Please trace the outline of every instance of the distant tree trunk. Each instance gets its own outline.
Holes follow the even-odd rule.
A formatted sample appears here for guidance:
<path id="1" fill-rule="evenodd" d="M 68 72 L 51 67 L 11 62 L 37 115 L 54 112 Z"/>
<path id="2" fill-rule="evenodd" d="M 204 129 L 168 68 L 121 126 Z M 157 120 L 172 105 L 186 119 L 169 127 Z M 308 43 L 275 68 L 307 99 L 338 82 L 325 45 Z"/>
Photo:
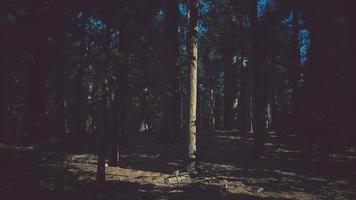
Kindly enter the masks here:
<path id="1" fill-rule="evenodd" d="M 106 45 L 105 49 L 106 61 L 104 65 L 103 65 L 101 69 L 99 69 L 101 85 L 100 114 L 100 129 L 98 133 L 98 152 L 97 175 L 97 183 L 101 183 L 105 182 L 105 164 L 106 142 L 107 123 L 105 118 L 106 118 L 108 112 L 107 111 L 107 106 L 108 90 L 107 85 L 108 81 L 107 76 L 107 72 L 110 62 L 110 53 L 111 35 L 110 28 L 108 28 L 106 35 Z"/>
<path id="2" fill-rule="evenodd" d="M 190 15 L 188 21 L 188 42 L 189 62 L 190 76 L 189 89 L 190 87 L 189 96 L 189 113 L 188 120 L 189 118 L 188 133 L 188 154 L 189 164 L 188 169 L 189 173 L 195 173 L 196 148 L 196 139 L 197 129 L 196 125 L 197 109 L 197 85 L 198 65 L 197 67 L 198 61 L 198 33 L 197 35 L 198 27 L 199 0 L 190 0 Z"/>
<path id="3" fill-rule="evenodd" d="M 277 118 L 278 113 L 277 106 L 277 94 L 276 90 L 277 90 L 275 86 L 275 71 L 272 71 L 272 87 L 270 92 L 271 94 L 270 100 L 271 102 L 271 118 L 270 127 L 268 127 L 272 130 L 276 130 L 276 126 L 278 117 Z"/>
<path id="4" fill-rule="evenodd" d="M 311 21 L 310 22 L 310 28 L 311 32 L 310 37 L 309 61 L 304 75 L 305 79 L 305 101 L 304 99 L 305 104 L 306 116 L 303 117 L 308 120 L 305 127 L 306 131 L 305 138 L 305 153 L 310 153 L 317 139 L 323 137 L 326 130 L 323 130 L 324 122 L 334 118 L 333 110 L 334 104 L 332 100 L 336 91 L 329 88 L 336 82 L 330 82 L 332 81 L 331 77 L 335 76 L 334 53 L 330 45 L 325 46 L 326 43 L 331 43 L 333 36 L 332 25 L 334 8 L 333 10 L 330 2 L 319 0 L 317 1 L 312 1 L 309 13 Z"/>
<path id="5" fill-rule="evenodd" d="M 124 58 L 123 59 L 123 63 L 119 67 L 118 85 L 119 89 L 119 130 L 120 128 L 119 137 L 119 146 L 120 144 L 122 148 L 126 146 L 126 123 L 128 112 L 127 114 L 128 101 L 130 97 L 129 90 L 129 55 L 129 28 L 128 24 L 124 24 L 122 28 L 121 29 L 121 40 L 119 37 L 119 50 L 122 54 Z"/>
<path id="6" fill-rule="evenodd" d="M 233 53 L 235 42 L 234 43 L 233 30 L 234 26 L 233 28 L 232 16 L 230 17 L 226 17 L 225 22 L 222 42 L 223 46 L 223 52 L 222 52 L 224 68 L 224 127 L 227 131 L 228 130 L 232 129 L 233 115 L 233 103 L 234 99 L 233 90 L 234 89 L 233 85 L 233 76 L 234 72 L 233 67 L 233 57 L 234 57 Z M 228 11 L 229 15 L 233 15 L 233 13 L 232 6 L 231 5 Z"/>
<path id="7" fill-rule="evenodd" d="M 87 63 L 86 60 L 86 50 L 87 46 L 85 41 L 86 39 L 86 30 L 87 18 L 86 13 L 83 12 L 82 19 L 82 25 L 80 47 L 80 61 L 79 65 L 77 69 L 77 75 L 75 80 L 76 82 L 76 94 L 77 96 L 74 116 L 75 114 L 74 134 L 73 132 L 74 136 L 75 140 L 74 139 L 75 144 L 73 145 L 81 145 L 76 148 L 77 149 L 81 149 L 83 152 L 84 148 L 84 143 L 86 135 L 85 136 L 86 128 L 85 130 L 86 124 L 86 120 L 87 116 L 86 107 L 87 101 L 86 96 L 86 90 L 84 86 L 84 70 Z"/>
<path id="8" fill-rule="evenodd" d="M 66 23 L 63 9 L 62 5 L 57 5 L 58 7 L 55 14 L 56 26 L 58 28 L 56 31 L 57 35 L 56 36 L 57 43 L 56 50 L 56 64 L 55 68 L 56 76 L 54 101 L 55 108 L 54 111 L 54 119 L 53 117 L 55 127 L 53 131 L 54 131 L 54 136 L 58 138 L 61 145 L 64 141 L 65 128 L 64 113 L 64 67 L 65 61 L 64 54 L 64 50 Z"/>
<path id="9" fill-rule="evenodd" d="M 178 63 L 177 65 L 177 60 L 179 56 L 179 46 L 178 29 L 179 17 L 178 4 L 178 0 L 169 0 L 171 1 L 166 1 L 167 13 L 165 25 L 166 33 L 166 46 L 165 50 L 166 52 L 166 56 L 165 60 L 167 77 L 166 79 L 167 87 L 167 91 L 165 97 L 165 106 L 164 110 L 165 120 L 163 126 L 162 137 L 164 138 L 172 136 L 177 140 L 177 134 L 180 133 L 181 121 L 180 117 L 181 113 L 180 102 L 180 92 L 179 73 L 180 69 Z"/>
<path id="10" fill-rule="evenodd" d="M 214 112 L 215 96 L 215 91 L 212 87 L 209 92 L 209 103 L 210 103 L 208 120 L 209 122 L 209 130 L 212 130 L 214 126 L 215 122 L 214 117 Z"/>
<path id="11" fill-rule="evenodd" d="M 121 64 L 122 64 L 119 60 L 115 69 L 114 67 L 115 79 L 115 83 L 112 102 L 112 120 L 113 126 L 111 132 L 111 141 L 109 155 L 110 155 L 109 160 L 109 165 L 112 166 L 118 166 L 120 162 L 119 156 L 120 154 L 120 147 L 119 143 L 120 137 L 119 139 L 120 133 L 120 102 L 120 72 Z M 120 45 L 117 45 L 118 52 L 122 51 L 121 50 Z M 119 37 L 118 44 L 120 44 L 121 40 L 120 39 Z M 116 31 L 119 32 L 119 30 Z"/>
<path id="12" fill-rule="evenodd" d="M 253 100 L 253 111 L 255 142 L 255 153 L 254 151 L 255 156 L 259 156 L 263 153 L 264 149 L 265 125 L 265 103 L 266 101 L 264 91 L 265 84 L 264 77 L 265 72 L 264 69 L 264 64 L 261 63 L 262 56 L 261 55 L 262 47 L 260 46 L 261 42 L 261 34 L 259 28 L 260 28 L 257 19 L 257 0 L 252 0 L 250 6 L 251 4 L 251 22 L 253 39 L 252 44 L 252 50 L 253 84 L 254 93 Z"/>
<path id="13" fill-rule="evenodd" d="M 289 75 L 290 87 L 292 91 L 291 102 L 291 113 L 292 113 L 290 121 L 291 121 L 291 126 L 290 128 L 295 132 L 298 127 L 299 119 L 301 108 L 301 103 L 299 99 L 300 91 L 299 83 L 298 83 L 301 77 L 301 59 L 300 55 L 299 34 L 299 17 L 297 9 L 293 9 L 293 17 L 292 22 L 293 26 L 292 31 L 293 36 L 292 37 L 292 44 L 291 61 L 289 67 Z"/>
<path id="14" fill-rule="evenodd" d="M 46 66 L 48 62 L 47 57 L 48 59 L 47 51 L 48 53 L 47 37 L 48 37 L 44 28 L 46 25 L 44 21 L 45 16 L 41 16 L 39 13 L 38 8 L 35 4 L 31 4 L 29 17 L 32 21 L 32 32 L 31 38 L 33 38 L 33 48 L 31 54 L 32 61 L 31 66 L 27 71 L 27 79 L 25 99 L 24 124 L 26 132 L 28 133 L 28 138 L 30 143 L 34 144 L 38 144 L 45 134 L 44 125 L 46 105 L 45 102 L 45 90 Z"/>
<path id="15" fill-rule="evenodd" d="M 221 97 L 218 91 L 216 90 L 218 89 L 215 89 L 214 100 L 215 98 L 214 105 L 214 117 L 215 127 L 214 127 L 216 130 L 221 129 L 222 125 L 221 118 Z"/>
<path id="16" fill-rule="evenodd" d="M 119 89 L 117 84 L 114 90 L 113 108 L 112 106 L 113 114 L 113 120 L 112 139 L 112 143 L 110 153 L 110 160 L 109 165 L 112 166 L 117 166 L 119 163 L 119 119 L 119 94 Z"/>
<path id="17" fill-rule="evenodd" d="M 119 28 L 120 35 L 119 36 L 118 47 L 118 51 L 123 57 L 122 61 L 120 61 L 115 71 L 115 75 L 117 79 L 117 85 L 114 91 L 114 95 L 113 106 L 114 111 L 113 121 L 114 125 L 113 129 L 112 134 L 113 141 L 110 150 L 110 166 L 116 166 L 120 164 L 119 157 L 120 150 L 127 145 L 126 136 L 128 110 L 127 110 L 129 98 L 130 98 L 129 91 L 129 55 L 129 46 L 130 26 L 127 22 L 128 19 L 126 19 L 127 15 L 125 15 L 124 22 Z M 142 61 L 142 57 L 138 60 Z"/>
<path id="18" fill-rule="evenodd" d="M 240 99 L 239 104 L 240 118 L 240 130 L 241 134 L 245 134 L 247 132 L 249 123 L 248 124 L 249 114 L 248 116 L 249 104 L 248 85 L 247 72 L 247 71 L 242 65 L 240 73 L 241 74 L 240 83 Z"/>
<path id="19" fill-rule="evenodd" d="M 10 68 L 10 58 L 8 54 L 3 52 L 0 56 L 1 56 L 0 61 L 1 59 L 0 76 L 0 126 L 0 140 L 4 139 L 5 141 L 7 134 L 8 136 L 8 128 L 7 124 L 8 124 L 7 116 L 8 104 L 9 88 Z"/>
<path id="20" fill-rule="evenodd" d="M 244 41 L 245 39 L 244 35 L 243 18 L 242 15 L 239 19 L 241 24 L 241 38 L 240 43 L 241 53 L 240 74 L 240 89 L 239 108 L 240 113 L 239 111 L 240 118 L 239 116 L 240 122 L 240 133 L 243 134 L 247 133 L 248 125 L 249 125 L 248 121 L 249 117 L 248 111 L 249 109 L 249 92 L 248 94 L 249 88 L 249 80 L 247 76 L 248 74 L 247 64 L 245 58 L 245 45 Z"/>
<path id="21" fill-rule="evenodd" d="M 354 77 L 354 68 L 356 65 L 356 59 L 354 55 L 354 51 L 356 48 L 356 36 L 355 38 L 356 32 L 356 13 L 354 10 L 353 1 L 345 1 L 346 26 L 347 26 L 348 33 L 346 60 L 346 65 L 344 70 L 345 88 L 346 101 L 345 106 L 345 118 L 344 127 L 348 140 L 349 145 L 356 145 L 356 125 L 355 127 L 356 119 L 356 104 L 355 106 L 356 98 L 356 80 Z"/>

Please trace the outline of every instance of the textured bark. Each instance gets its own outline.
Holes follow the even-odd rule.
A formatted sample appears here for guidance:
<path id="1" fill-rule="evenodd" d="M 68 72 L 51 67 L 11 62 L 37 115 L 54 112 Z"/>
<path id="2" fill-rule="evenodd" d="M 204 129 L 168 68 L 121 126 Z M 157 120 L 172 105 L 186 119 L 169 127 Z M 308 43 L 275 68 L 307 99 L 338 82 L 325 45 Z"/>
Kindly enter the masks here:
<path id="1" fill-rule="evenodd" d="M 197 67 L 198 61 L 198 36 L 197 32 L 198 28 L 198 24 L 199 0 L 190 0 L 190 12 L 188 28 L 188 46 L 189 58 L 190 82 L 189 86 L 190 90 L 189 93 L 189 106 L 188 113 L 189 113 L 188 117 L 189 121 L 188 128 L 188 155 L 189 163 L 188 170 L 190 173 L 194 173 L 195 169 L 194 165 L 196 157 L 196 139 L 197 129 L 196 125 L 197 109 L 197 85 L 198 65 Z"/>

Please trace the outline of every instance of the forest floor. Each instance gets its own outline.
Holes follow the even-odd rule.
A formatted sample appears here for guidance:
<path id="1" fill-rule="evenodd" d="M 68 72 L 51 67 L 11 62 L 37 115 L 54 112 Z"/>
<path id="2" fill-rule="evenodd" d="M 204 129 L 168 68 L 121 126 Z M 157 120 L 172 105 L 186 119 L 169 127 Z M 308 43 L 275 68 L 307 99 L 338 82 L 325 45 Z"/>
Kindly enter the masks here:
<path id="1" fill-rule="evenodd" d="M 96 156 L 92 154 L 75 154 L 47 152 L 36 153 L 33 149 L 0 144 L 0 200 L 7 200 L 28 198 L 33 199 L 126 199 L 130 200 L 137 199 L 181 199 L 185 200 L 194 199 L 356 199 L 356 148 L 349 148 L 337 152 L 325 151 L 315 152 L 307 159 L 301 158 L 300 152 L 286 147 L 285 142 L 275 134 L 270 133 L 266 145 L 266 155 L 261 159 L 254 159 L 251 154 L 253 138 L 249 135 L 241 136 L 235 133 L 213 132 L 203 132 L 199 138 L 199 161 L 195 164 L 198 172 L 197 177 L 191 178 L 180 172 L 177 179 L 177 170 L 184 171 L 185 162 L 183 162 L 184 150 L 180 145 L 156 145 L 155 137 L 143 134 L 134 134 L 128 138 L 129 145 L 120 155 L 120 167 L 106 167 L 106 183 L 100 186 L 95 183 Z"/>

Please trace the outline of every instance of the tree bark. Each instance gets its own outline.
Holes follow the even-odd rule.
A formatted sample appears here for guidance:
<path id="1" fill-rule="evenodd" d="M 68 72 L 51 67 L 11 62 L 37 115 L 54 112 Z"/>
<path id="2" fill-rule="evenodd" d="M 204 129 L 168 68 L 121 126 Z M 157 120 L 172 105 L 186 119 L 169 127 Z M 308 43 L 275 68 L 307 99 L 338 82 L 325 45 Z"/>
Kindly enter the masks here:
<path id="1" fill-rule="evenodd" d="M 190 10 L 188 26 L 188 48 L 190 77 L 189 88 L 190 88 L 189 95 L 189 110 L 188 108 L 189 113 L 188 117 L 189 121 L 188 128 L 188 156 L 189 162 L 188 171 L 191 173 L 195 173 L 196 148 L 196 139 L 197 129 L 196 125 L 197 109 L 197 90 L 198 60 L 198 22 L 199 4 L 199 0 L 190 0 Z"/>

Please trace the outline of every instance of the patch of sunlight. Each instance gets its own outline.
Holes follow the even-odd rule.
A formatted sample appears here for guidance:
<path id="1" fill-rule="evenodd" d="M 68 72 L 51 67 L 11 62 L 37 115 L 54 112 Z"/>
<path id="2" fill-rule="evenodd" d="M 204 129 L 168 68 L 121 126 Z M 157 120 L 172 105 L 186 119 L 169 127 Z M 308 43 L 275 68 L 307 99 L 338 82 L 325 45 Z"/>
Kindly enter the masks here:
<path id="1" fill-rule="evenodd" d="M 317 196 L 303 192 L 289 191 L 283 191 L 275 194 L 275 197 L 279 198 L 292 199 L 296 199 L 311 200 L 320 199 Z"/>
<path id="2" fill-rule="evenodd" d="M 273 171 L 279 174 L 291 176 L 297 176 L 298 174 L 291 172 L 287 172 L 279 170 L 275 170 Z"/>
<path id="3" fill-rule="evenodd" d="M 323 178 L 313 177 L 305 177 L 309 180 L 312 181 L 323 182 L 327 182 L 328 180 Z"/>
<path id="4" fill-rule="evenodd" d="M 345 152 L 354 153 L 356 153 L 356 147 L 350 147 L 349 149 L 345 150 Z"/>
<path id="5" fill-rule="evenodd" d="M 349 182 L 345 179 L 339 179 L 341 180 L 336 180 L 335 183 L 340 184 L 349 184 Z"/>
<path id="6" fill-rule="evenodd" d="M 286 153 L 298 153 L 301 151 L 295 150 L 290 150 L 278 148 L 279 149 L 274 150 L 277 152 Z"/>
<path id="7" fill-rule="evenodd" d="M 173 189 L 174 190 L 169 190 L 169 193 L 183 193 L 184 191 L 183 190 Z"/>
<path id="8" fill-rule="evenodd" d="M 270 143 L 265 143 L 265 146 L 274 146 L 274 144 Z"/>
<path id="9" fill-rule="evenodd" d="M 169 175 L 163 173 L 148 171 L 139 170 L 116 167 L 106 167 L 106 179 L 109 181 L 123 181 L 133 183 L 146 184 L 150 184 L 158 186 L 167 187 L 169 186 L 165 182 L 165 178 Z M 78 163 L 70 163 L 68 171 L 76 173 L 80 175 L 79 178 L 81 180 L 95 180 L 95 175 L 90 175 L 82 172 L 88 172 L 92 174 L 96 173 L 96 164 Z"/>
<path id="10" fill-rule="evenodd" d="M 204 168 L 209 168 L 210 170 L 214 169 L 227 170 L 241 170 L 241 168 L 239 168 L 233 165 L 225 164 L 210 163 L 204 162 L 205 163 L 200 163 L 200 166 Z"/>

